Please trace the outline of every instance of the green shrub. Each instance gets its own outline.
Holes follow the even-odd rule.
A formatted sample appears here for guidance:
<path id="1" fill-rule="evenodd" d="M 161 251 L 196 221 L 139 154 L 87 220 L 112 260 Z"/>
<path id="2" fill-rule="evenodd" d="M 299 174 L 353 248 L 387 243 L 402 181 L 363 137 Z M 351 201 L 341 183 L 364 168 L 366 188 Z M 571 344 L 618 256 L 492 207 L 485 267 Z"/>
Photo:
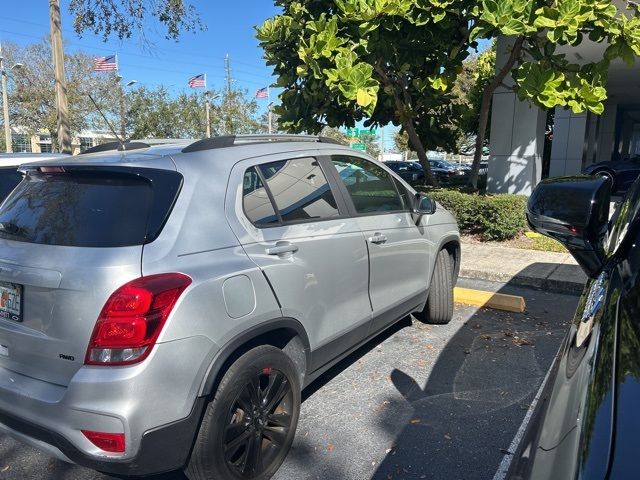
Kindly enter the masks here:
<path id="1" fill-rule="evenodd" d="M 525 212 L 527 197 L 522 195 L 503 194 L 497 195 L 478 195 L 465 193 L 455 190 L 435 189 L 425 191 L 428 195 L 441 204 L 455 216 L 457 220 L 462 233 L 479 235 L 482 240 L 490 240 L 501 241 L 514 238 L 527 228 Z"/>

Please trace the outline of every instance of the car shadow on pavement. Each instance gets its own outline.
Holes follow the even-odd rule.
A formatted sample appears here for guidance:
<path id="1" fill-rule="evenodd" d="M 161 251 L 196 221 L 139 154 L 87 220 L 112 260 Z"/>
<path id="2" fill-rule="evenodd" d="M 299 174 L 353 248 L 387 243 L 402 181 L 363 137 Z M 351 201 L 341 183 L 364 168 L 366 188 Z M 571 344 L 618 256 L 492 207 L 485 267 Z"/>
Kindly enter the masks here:
<path id="1" fill-rule="evenodd" d="M 481 309 L 472 314 L 441 351 L 431 371 L 426 375 L 418 371 L 408 372 L 394 368 L 389 377 L 399 395 L 388 397 L 388 408 L 384 409 L 378 420 L 378 428 L 388 434 L 395 433 L 395 442 L 372 476 L 372 480 L 411 479 L 489 479 L 493 477 L 517 430 L 559 348 L 579 298 L 574 295 L 558 295 L 506 285 L 499 292 L 527 296 L 527 310 L 523 313 L 510 313 Z M 407 409 L 411 412 L 409 421 L 398 427 L 398 413 Z"/>

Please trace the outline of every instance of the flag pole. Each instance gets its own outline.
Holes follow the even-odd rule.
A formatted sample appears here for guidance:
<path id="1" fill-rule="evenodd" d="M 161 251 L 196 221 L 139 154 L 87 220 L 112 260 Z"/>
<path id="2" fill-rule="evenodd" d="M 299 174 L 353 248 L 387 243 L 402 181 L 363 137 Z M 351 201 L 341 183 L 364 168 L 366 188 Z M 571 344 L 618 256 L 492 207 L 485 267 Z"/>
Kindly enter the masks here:
<path id="1" fill-rule="evenodd" d="M 268 109 L 268 132 L 271 136 L 272 132 L 272 111 L 271 109 L 272 105 L 270 99 L 270 87 L 268 84 L 267 89 Z"/>
<path id="2" fill-rule="evenodd" d="M 209 92 L 207 89 L 207 75 L 205 72 L 204 76 L 205 86 L 205 101 L 206 123 L 206 136 L 207 138 L 211 137 L 210 117 L 210 113 Z"/>

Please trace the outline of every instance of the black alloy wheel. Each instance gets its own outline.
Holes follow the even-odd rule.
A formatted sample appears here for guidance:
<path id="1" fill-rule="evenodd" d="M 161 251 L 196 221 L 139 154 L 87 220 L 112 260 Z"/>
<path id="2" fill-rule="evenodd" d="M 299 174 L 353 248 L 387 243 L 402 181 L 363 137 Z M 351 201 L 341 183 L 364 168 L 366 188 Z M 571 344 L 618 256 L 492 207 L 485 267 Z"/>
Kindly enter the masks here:
<path id="1" fill-rule="evenodd" d="M 293 442 L 301 405 L 301 375 L 290 357 L 278 348 L 268 345 L 263 345 L 254 348 L 240 356 L 225 372 L 205 412 L 189 459 L 184 471 L 189 480 L 266 480 L 272 477 L 285 459 Z"/>
<path id="2" fill-rule="evenodd" d="M 284 373 L 274 368 L 266 367 L 246 384 L 232 404 L 227 416 L 223 442 L 224 457 L 228 467 L 241 478 L 253 478 L 258 476 L 276 460 L 285 444 L 292 426 L 294 397 L 291 386 Z"/>

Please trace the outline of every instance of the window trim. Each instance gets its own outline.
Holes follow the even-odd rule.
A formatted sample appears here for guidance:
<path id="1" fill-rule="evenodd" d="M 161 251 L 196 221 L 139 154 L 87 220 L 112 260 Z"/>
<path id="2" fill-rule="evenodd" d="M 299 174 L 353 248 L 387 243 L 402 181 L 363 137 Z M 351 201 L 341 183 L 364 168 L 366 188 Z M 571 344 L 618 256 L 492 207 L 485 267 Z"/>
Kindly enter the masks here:
<path id="1" fill-rule="evenodd" d="M 404 213 L 411 213 L 411 209 L 409 205 L 404 209 L 379 212 L 368 212 L 362 213 L 358 212 L 345 184 L 340 177 L 336 167 L 333 163 L 333 158 L 338 157 L 349 157 L 368 162 L 376 166 L 380 167 L 392 177 L 392 180 L 402 181 L 391 169 L 390 167 L 381 166 L 369 159 L 346 153 L 342 153 L 338 154 L 332 154 L 328 155 L 328 160 L 331 165 L 334 178 L 337 179 L 338 186 L 347 206 L 350 217 L 356 218 L 361 217 L 395 214 Z M 404 204 L 400 193 L 398 189 L 396 181 L 391 181 L 402 204 Z M 407 189 L 407 195 L 409 196 L 410 191 Z"/>
<path id="2" fill-rule="evenodd" d="M 328 217 L 294 220 L 283 220 L 281 214 L 270 189 L 262 172 L 260 166 L 281 161 L 283 160 L 274 160 L 263 162 L 255 163 L 245 169 L 242 175 L 242 179 L 247 171 L 253 168 L 258 175 L 264 187 L 272 207 L 278 219 L 277 223 L 262 225 L 254 223 L 246 212 L 244 202 L 244 194 L 242 201 L 242 212 L 246 219 L 256 228 L 261 230 L 303 224 L 323 222 L 349 218 L 348 206 L 345 202 L 341 192 L 333 180 L 332 171 L 327 172 L 326 156 L 312 154 L 302 157 L 294 157 L 286 159 L 283 161 L 295 160 L 299 160 L 303 158 L 310 158 L 317 161 L 334 198 L 338 212 L 338 216 Z"/>

